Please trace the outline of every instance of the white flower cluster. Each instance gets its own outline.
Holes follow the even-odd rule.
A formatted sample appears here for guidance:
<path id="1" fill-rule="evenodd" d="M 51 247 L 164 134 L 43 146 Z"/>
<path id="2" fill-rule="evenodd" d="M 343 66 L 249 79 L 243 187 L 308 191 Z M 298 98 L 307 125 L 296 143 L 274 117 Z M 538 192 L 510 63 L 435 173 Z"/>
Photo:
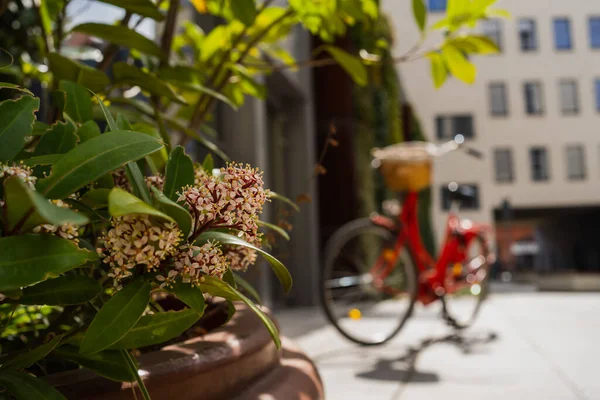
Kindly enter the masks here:
<path id="1" fill-rule="evenodd" d="M 208 242 L 201 246 L 184 245 L 179 248 L 179 252 L 174 256 L 174 269 L 169 270 L 167 276 L 159 275 L 156 278 L 161 282 L 161 287 L 172 285 L 178 275 L 183 283 L 189 283 L 195 285 L 202 281 L 202 275 L 217 276 L 220 280 L 227 269 L 227 261 L 218 243 Z"/>
<path id="2" fill-rule="evenodd" d="M 63 238 L 67 239 L 72 240 L 76 243 L 80 242 L 79 241 L 79 226 L 71 223 L 67 223 L 60 226 L 53 225 L 49 224 L 43 224 L 33 228 L 33 233 L 45 233 L 54 234 Z M 52 200 L 52 203 L 62 208 L 70 208 L 70 206 L 66 203 L 61 200 Z"/>
<path id="3" fill-rule="evenodd" d="M 8 165 L 0 163 L 0 180 L 1 180 L 7 177 L 14 176 L 18 177 L 22 181 L 28 185 L 31 189 L 35 189 L 35 185 L 37 178 L 31 174 L 33 173 L 31 168 L 22 164 L 18 164 Z"/>
<path id="4" fill-rule="evenodd" d="M 151 220 L 147 215 L 127 215 L 127 216 L 115 218 L 111 221 L 112 227 L 104 238 L 104 247 L 98 249 L 99 254 L 105 263 L 109 264 L 113 269 L 108 275 L 118 280 L 132 275 L 132 270 L 138 265 L 144 265 L 147 271 L 155 271 L 167 257 L 176 254 L 182 236 L 181 232 L 174 223 Z"/>

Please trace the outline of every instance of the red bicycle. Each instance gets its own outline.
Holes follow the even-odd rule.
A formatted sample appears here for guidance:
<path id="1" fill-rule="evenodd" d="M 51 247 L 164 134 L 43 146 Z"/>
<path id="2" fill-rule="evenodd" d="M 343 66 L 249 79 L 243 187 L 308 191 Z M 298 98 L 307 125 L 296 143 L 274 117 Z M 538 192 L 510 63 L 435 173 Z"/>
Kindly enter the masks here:
<path id="1" fill-rule="evenodd" d="M 373 150 L 374 164 L 383 175 L 387 186 L 394 191 L 405 192 L 402 208 L 397 220 L 380 215 L 352 221 L 341 227 L 328 242 L 321 284 L 322 304 L 327 317 L 340 333 L 349 339 L 362 345 L 375 345 L 384 343 L 396 335 L 411 315 L 416 301 L 427 305 L 439 299 L 442 303 L 442 316 L 453 328 L 462 329 L 472 324 L 486 295 L 489 269 L 492 262 L 487 235 L 488 227 L 457 217 L 460 202 L 472 199 L 473 189 L 452 183 L 448 187 L 452 199 L 448 218 L 445 242 L 436 262 L 425 248 L 420 235 L 417 214 L 418 192 L 430 184 L 432 158 L 460 148 L 466 149 L 468 154 L 481 158 L 479 151 L 464 147 L 462 135 L 458 135 L 453 141 L 440 145 L 422 142 L 408 142 Z"/>

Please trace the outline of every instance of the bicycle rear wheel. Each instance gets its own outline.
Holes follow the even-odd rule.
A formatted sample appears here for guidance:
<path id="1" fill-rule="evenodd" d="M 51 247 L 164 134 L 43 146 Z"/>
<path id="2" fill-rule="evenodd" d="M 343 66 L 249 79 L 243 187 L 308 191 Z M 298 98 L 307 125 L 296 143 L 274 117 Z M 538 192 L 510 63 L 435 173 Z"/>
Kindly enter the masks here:
<path id="1" fill-rule="evenodd" d="M 417 293 L 417 285 L 414 263 L 409 252 L 405 247 L 396 258 L 394 248 L 396 237 L 390 230 L 374 224 L 370 219 L 360 219 L 349 223 L 338 230 L 329 241 L 326 250 L 325 264 L 322 272 L 321 287 L 322 306 L 328 319 L 341 334 L 350 340 L 362 345 L 375 345 L 384 343 L 394 337 L 400 330 L 412 312 Z"/>
<path id="2" fill-rule="evenodd" d="M 474 322 L 487 295 L 489 288 L 489 274 L 488 249 L 487 244 L 484 239 L 480 237 L 476 237 L 469 244 L 465 252 L 466 258 L 464 262 L 453 266 L 448 266 L 446 282 L 446 287 L 447 293 L 442 297 L 443 307 L 443 316 L 450 325 L 457 329 L 464 329 L 469 327 Z"/>

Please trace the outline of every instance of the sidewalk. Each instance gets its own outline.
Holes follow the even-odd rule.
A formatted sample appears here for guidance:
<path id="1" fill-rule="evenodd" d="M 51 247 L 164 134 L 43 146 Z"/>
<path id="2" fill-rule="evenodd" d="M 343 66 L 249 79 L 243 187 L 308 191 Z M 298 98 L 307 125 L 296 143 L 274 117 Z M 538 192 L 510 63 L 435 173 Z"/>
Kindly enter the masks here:
<path id="1" fill-rule="evenodd" d="M 386 400 L 431 400 L 435 399 L 458 400 L 595 400 L 600 399 L 600 346 L 598 342 L 600 331 L 600 293 L 509 293 L 494 294 L 485 305 L 476 324 L 457 339 L 438 317 L 438 309 L 420 307 L 415 311 L 414 317 L 391 343 L 375 348 L 361 348 L 348 342 L 329 326 L 318 309 L 286 310 L 276 315 L 285 335 L 292 337 L 315 362 L 324 381 L 327 400 L 381 399 Z"/>

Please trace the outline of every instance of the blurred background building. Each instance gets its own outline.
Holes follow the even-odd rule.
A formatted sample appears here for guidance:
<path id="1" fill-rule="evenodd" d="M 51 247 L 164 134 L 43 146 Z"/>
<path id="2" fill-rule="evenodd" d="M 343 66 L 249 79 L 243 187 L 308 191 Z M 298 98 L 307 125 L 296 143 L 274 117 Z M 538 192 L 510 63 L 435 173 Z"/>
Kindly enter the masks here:
<path id="1" fill-rule="evenodd" d="M 436 161 L 434 183 L 433 219 L 438 240 L 442 237 L 448 207 L 447 184 L 453 181 L 473 187 L 478 195 L 472 203 L 463 205 L 463 216 L 494 225 L 501 268 L 510 271 L 521 271 L 520 278 L 531 272 L 600 272 L 600 249 L 594 232 L 600 220 L 600 140 L 597 127 L 600 117 L 600 2 L 585 0 L 498 0 L 497 7 L 511 10 L 512 20 L 487 20 L 479 27 L 481 34 L 489 36 L 502 49 L 499 55 L 477 58 L 478 74 L 475 84 L 468 86 L 453 80 L 438 91 L 432 86 L 428 64 L 421 62 L 403 64 L 399 69 L 407 96 L 421 119 L 424 132 L 430 140 L 443 142 L 460 133 L 474 146 L 486 154 L 485 161 L 474 160 L 458 152 Z M 409 1 L 383 0 L 383 8 L 392 17 L 396 38 L 394 54 L 403 54 L 419 39 L 419 32 L 412 20 Z M 446 0 L 427 0 L 431 24 L 442 17 L 446 8 Z M 564 286 L 598 286 L 588 273 L 583 281 L 576 276 L 561 280 Z M 541 280 L 540 285 L 555 285 L 550 276 Z M 425 48 L 439 41 L 433 34 Z"/>

